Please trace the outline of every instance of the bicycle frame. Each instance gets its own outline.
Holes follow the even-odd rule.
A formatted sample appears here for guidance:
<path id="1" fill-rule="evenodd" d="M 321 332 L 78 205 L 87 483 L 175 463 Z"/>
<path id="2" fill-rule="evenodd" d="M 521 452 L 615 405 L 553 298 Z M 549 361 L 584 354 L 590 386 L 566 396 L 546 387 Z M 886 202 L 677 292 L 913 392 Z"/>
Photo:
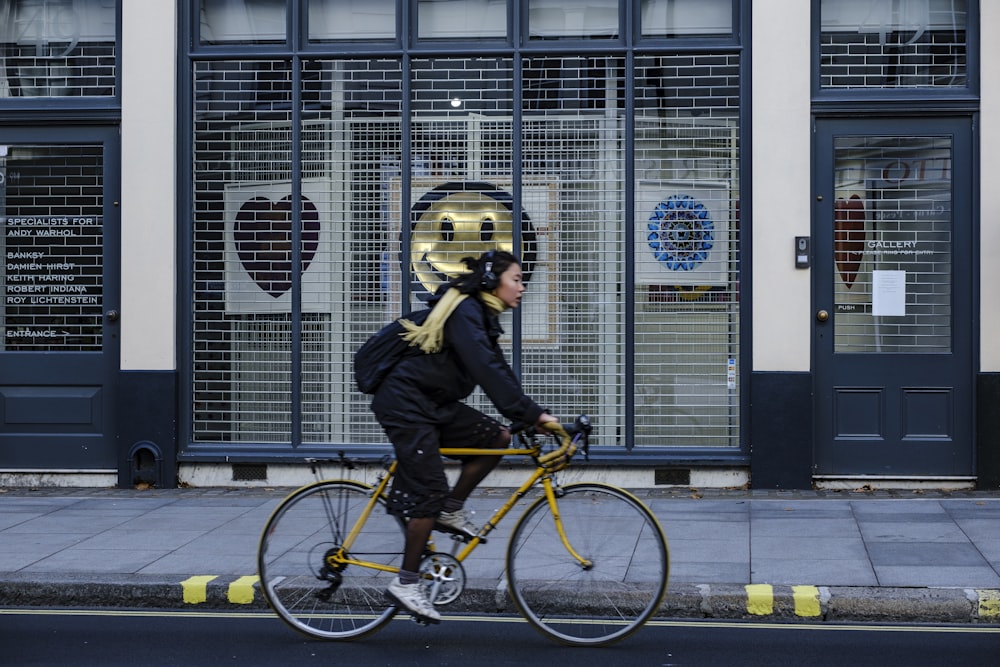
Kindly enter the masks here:
<path id="1" fill-rule="evenodd" d="M 552 477 L 553 473 L 566 467 L 575 453 L 582 434 L 571 437 L 566 434 L 559 448 L 542 455 L 537 447 L 527 448 L 486 449 L 474 448 L 442 448 L 439 453 L 444 456 L 523 456 L 535 459 L 537 467 L 482 527 L 476 536 L 467 540 L 463 548 L 453 556 L 458 562 L 464 561 L 485 539 L 531 488 L 540 482 L 553 515 L 560 540 L 570 555 L 585 569 L 591 566 L 590 561 L 580 556 L 568 541 L 559 516 L 556 492 Z M 377 499 L 385 494 L 386 488 L 396 472 L 399 461 L 393 460 L 372 491 L 369 501 L 337 551 L 327 556 L 327 564 L 334 570 L 353 565 L 389 572 L 398 572 L 399 568 L 351 558 L 348 555 L 355 540 L 362 530 L 377 503 Z"/>

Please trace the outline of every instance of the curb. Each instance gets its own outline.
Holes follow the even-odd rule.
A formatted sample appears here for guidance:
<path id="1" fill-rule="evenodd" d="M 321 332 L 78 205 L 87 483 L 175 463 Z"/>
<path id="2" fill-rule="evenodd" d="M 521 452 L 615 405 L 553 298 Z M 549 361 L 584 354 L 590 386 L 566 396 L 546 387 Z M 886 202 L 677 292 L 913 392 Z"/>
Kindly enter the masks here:
<path id="1" fill-rule="evenodd" d="M 968 624 L 1000 624 L 1000 590 L 963 588 L 830 587 L 757 584 L 699 584 L 679 583 L 670 586 L 657 618 L 753 620 L 812 623 L 839 622 L 893 623 L 912 622 Z M 0 580 L 0 605 L 11 607 L 69 607 L 252 611 L 268 610 L 256 576 L 206 575 L 172 577 L 128 576 L 47 577 L 10 575 Z M 460 598 L 446 608 L 450 611 L 469 613 L 516 612 L 503 587 L 494 582 L 470 580 Z"/>
<path id="2" fill-rule="evenodd" d="M 671 586 L 660 615 L 671 617 L 814 622 L 913 622 L 975 624 L 1000 624 L 1000 591 L 985 589 L 953 588 L 836 587 L 753 584 L 749 585 L 679 584 Z"/>

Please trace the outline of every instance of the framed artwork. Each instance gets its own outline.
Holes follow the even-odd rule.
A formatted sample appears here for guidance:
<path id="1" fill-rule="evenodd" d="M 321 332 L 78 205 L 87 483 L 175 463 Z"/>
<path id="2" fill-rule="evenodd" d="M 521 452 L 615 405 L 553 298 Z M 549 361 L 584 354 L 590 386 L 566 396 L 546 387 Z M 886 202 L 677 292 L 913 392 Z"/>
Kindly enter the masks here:
<path id="1" fill-rule="evenodd" d="M 398 312 L 402 280 L 409 280 L 414 307 L 426 299 L 443 283 L 464 269 L 461 259 L 468 256 L 477 256 L 491 249 L 513 250 L 513 203 L 511 181 L 460 181 L 438 176 L 413 178 L 411 182 L 410 211 L 405 215 L 401 210 L 401 180 L 395 177 L 391 182 L 387 226 L 390 230 L 388 256 L 399 260 L 384 263 L 389 274 L 383 281 L 393 313 Z M 522 184 L 521 248 L 515 251 L 522 261 L 527 289 L 521 308 L 523 343 L 555 344 L 557 340 L 557 312 L 549 306 L 558 302 L 558 257 L 556 247 L 558 227 L 558 182 L 554 179 L 527 179 Z M 410 246 L 406 257 L 402 256 L 402 230 L 400 223 L 405 220 L 410 226 Z M 400 276 L 400 265 L 406 266 L 407 276 Z"/>
<path id="2" fill-rule="evenodd" d="M 291 312 L 292 260 L 292 238 L 291 181 L 276 181 L 233 184 L 227 185 L 224 193 L 225 213 L 225 308 L 228 314 Z M 330 182 L 323 180 L 303 180 L 301 184 L 302 202 L 302 251 L 301 262 L 302 312 L 329 312 L 331 306 L 330 293 L 330 216 L 327 203 L 330 197 Z"/>
<path id="3" fill-rule="evenodd" d="M 726 184 L 698 183 L 683 184 L 659 181 L 639 181 L 636 186 L 635 238 L 636 282 L 641 285 L 676 287 L 690 291 L 700 287 L 704 292 L 713 287 L 725 287 L 729 282 L 730 234 L 730 221 L 735 205 Z"/>

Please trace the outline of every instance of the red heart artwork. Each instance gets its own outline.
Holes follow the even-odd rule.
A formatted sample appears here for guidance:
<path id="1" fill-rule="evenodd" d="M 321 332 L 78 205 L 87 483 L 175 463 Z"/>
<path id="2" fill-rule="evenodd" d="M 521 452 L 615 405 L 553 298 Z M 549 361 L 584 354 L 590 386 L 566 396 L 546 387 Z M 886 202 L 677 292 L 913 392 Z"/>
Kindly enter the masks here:
<path id="1" fill-rule="evenodd" d="M 264 196 L 256 196 L 244 203 L 237 214 L 234 229 L 234 241 L 239 259 L 250 276 L 261 289 L 277 299 L 292 287 L 292 229 L 291 198 L 289 194 L 276 203 Z M 301 213 L 302 223 L 302 234 L 301 273 L 304 273 L 315 256 L 318 246 L 320 224 L 318 210 L 309 199 L 303 196 Z"/>
<path id="2" fill-rule="evenodd" d="M 857 277 L 863 254 L 866 235 L 865 226 L 865 210 L 863 201 L 857 194 L 853 194 L 848 201 L 838 197 L 834 205 L 835 213 L 834 231 L 835 247 L 835 262 L 841 278 L 848 289 L 852 287 Z"/>

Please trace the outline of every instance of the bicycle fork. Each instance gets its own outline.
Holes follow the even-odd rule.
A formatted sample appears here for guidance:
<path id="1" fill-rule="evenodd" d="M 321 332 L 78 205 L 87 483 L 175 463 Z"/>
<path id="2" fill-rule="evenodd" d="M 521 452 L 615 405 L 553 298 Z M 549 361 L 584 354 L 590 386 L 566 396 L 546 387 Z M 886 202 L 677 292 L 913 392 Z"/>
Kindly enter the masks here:
<path id="1" fill-rule="evenodd" d="M 570 543 L 565 531 L 559 512 L 557 498 L 557 490 L 551 476 L 545 476 L 542 480 L 544 492 L 561 542 L 566 550 L 577 562 L 583 570 L 589 570 L 593 565 L 592 561 L 579 555 Z"/>

